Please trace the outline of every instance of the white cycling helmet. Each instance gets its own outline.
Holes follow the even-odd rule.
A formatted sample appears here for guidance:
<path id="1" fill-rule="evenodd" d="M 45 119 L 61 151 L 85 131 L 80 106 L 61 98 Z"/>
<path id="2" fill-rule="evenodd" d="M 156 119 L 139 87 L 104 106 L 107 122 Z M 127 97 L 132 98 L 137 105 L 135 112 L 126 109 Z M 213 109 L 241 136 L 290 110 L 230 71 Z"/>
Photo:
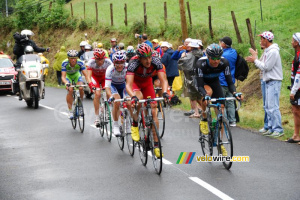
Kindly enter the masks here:
<path id="1" fill-rule="evenodd" d="M 33 54 L 34 50 L 32 46 L 26 46 L 24 50 L 24 53 L 27 54 Z"/>
<path id="2" fill-rule="evenodd" d="M 80 43 L 80 47 L 83 47 L 88 44 L 86 41 L 83 41 Z"/>

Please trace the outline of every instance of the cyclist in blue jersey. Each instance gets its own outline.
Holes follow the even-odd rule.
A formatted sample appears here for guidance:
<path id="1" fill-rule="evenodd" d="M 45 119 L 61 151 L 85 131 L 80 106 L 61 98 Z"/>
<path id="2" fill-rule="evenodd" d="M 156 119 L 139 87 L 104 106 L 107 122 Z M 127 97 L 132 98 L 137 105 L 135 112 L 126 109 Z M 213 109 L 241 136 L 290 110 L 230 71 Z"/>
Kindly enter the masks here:
<path id="1" fill-rule="evenodd" d="M 86 76 L 87 76 L 86 69 L 84 63 L 79 59 L 78 58 L 78 52 L 75 50 L 69 50 L 67 53 L 68 59 L 64 60 L 62 63 L 62 81 L 66 86 L 67 91 L 68 89 L 68 95 L 67 93 L 66 100 L 68 105 L 69 113 L 69 119 L 73 119 L 72 107 L 73 97 L 73 88 L 69 87 L 71 84 L 82 85 L 83 83 L 81 72 Z M 82 100 L 83 98 L 84 92 L 82 87 L 79 88 L 80 92 L 80 96 Z"/>

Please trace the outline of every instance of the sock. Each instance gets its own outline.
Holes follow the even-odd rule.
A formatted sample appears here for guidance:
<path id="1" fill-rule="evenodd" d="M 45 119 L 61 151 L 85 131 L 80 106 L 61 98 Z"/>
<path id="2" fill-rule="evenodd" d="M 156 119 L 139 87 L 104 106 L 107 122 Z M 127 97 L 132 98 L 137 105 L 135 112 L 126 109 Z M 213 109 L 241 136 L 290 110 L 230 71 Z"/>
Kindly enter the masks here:
<path id="1" fill-rule="evenodd" d="M 114 126 L 119 126 L 118 121 L 114 121 Z"/>
<path id="2" fill-rule="evenodd" d="M 133 127 L 137 127 L 138 126 L 138 122 L 137 122 L 133 120 L 132 125 Z"/>

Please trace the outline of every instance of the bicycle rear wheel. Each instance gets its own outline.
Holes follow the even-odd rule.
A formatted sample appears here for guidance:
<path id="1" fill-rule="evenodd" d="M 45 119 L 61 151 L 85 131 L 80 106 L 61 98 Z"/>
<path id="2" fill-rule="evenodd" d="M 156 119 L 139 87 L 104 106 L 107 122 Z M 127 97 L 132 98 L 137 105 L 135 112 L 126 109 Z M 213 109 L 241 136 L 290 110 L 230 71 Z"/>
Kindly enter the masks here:
<path id="1" fill-rule="evenodd" d="M 105 130 L 107 137 L 108 141 L 111 142 L 112 134 L 112 123 L 111 114 L 110 107 L 108 103 L 109 102 L 105 102 L 105 108 L 104 117 Z M 107 127 L 108 125 L 108 129 L 107 131 Z"/>
<path id="2" fill-rule="evenodd" d="M 165 128 L 165 110 L 163 106 L 161 101 L 158 101 L 157 104 L 157 108 L 158 108 L 157 112 L 157 116 L 159 123 L 159 128 L 160 138 L 162 138 L 164 134 Z"/>
<path id="3" fill-rule="evenodd" d="M 152 159 L 153 163 L 156 173 L 160 175 L 160 174 L 162 170 L 162 149 L 159 135 L 157 127 L 154 121 L 152 124 L 152 126 L 149 130 L 148 128 L 149 143 L 152 155 Z M 157 134 L 157 142 L 154 141 L 154 137 L 153 135 L 152 128 L 154 128 L 154 129 Z M 158 158 L 155 154 L 155 149 L 157 148 L 159 149 L 159 153 Z"/>
<path id="4" fill-rule="evenodd" d="M 233 155 L 233 145 L 232 136 L 228 121 L 227 120 L 223 118 L 222 120 L 223 122 L 223 126 L 221 127 L 219 127 L 218 140 L 218 152 L 219 156 L 221 153 L 223 156 L 227 156 L 228 159 L 224 159 L 226 160 L 223 162 L 224 167 L 229 170 L 231 168 L 232 164 L 231 160 Z M 223 129 L 223 134 L 222 132 Z"/>
<path id="5" fill-rule="evenodd" d="M 138 143 L 138 149 L 140 158 L 143 165 L 146 166 L 148 158 L 148 154 L 147 152 L 149 148 L 149 141 L 145 134 L 145 121 L 144 114 L 141 110 L 140 114 L 139 125 L 140 141 Z"/>
<path id="6" fill-rule="evenodd" d="M 129 133 L 128 133 L 125 131 L 125 135 L 127 144 L 128 150 L 131 156 L 133 156 L 134 155 L 135 145 L 134 141 L 131 136 L 131 132 Z M 130 121 L 130 125 L 131 124 L 131 120 L 130 119 L 131 119 L 128 112 L 126 114 L 126 118 L 129 118 Z M 124 119 L 125 121 L 125 127 L 124 125 L 125 129 L 124 127 L 125 130 L 127 129 L 126 124 L 127 126 L 126 122 L 126 119 Z"/>
<path id="7" fill-rule="evenodd" d="M 104 133 L 107 129 L 107 127 L 105 127 L 105 103 L 103 98 L 101 96 L 100 101 L 100 107 L 99 105 L 100 112 L 100 116 L 99 114 L 100 121 L 99 132 L 101 136 L 102 138 L 104 134 Z"/>
<path id="8" fill-rule="evenodd" d="M 85 120 L 84 117 L 84 111 L 82 102 L 80 98 L 81 97 L 78 97 L 77 104 L 77 109 L 78 107 L 77 114 L 78 112 L 77 118 L 80 131 L 82 134 L 84 131 Z"/>

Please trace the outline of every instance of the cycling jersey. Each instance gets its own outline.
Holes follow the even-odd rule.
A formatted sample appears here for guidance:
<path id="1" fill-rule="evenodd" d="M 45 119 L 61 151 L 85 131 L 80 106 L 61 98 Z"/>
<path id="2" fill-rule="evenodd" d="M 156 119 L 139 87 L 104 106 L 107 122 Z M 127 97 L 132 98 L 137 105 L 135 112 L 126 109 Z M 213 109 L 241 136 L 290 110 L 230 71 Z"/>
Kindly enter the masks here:
<path id="1" fill-rule="evenodd" d="M 86 69 L 84 63 L 79 59 L 77 59 L 77 62 L 74 67 L 71 67 L 68 59 L 67 59 L 62 62 L 62 72 L 66 72 L 66 80 L 70 83 L 74 82 L 76 84 L 78 82 L 83 82 L 83 81 L 81 74 L 81 70 L 82 71 Z"/>
<path id="2" fill-rule="evenodd" d="M 130 61 L 128 65 L 127 74 L 128 75 L 134 75 L 133 90 L 134 91 L 141 91 L 145 99 L 149 96 L 152 98 L 155 98 L 155 93 L 152 82 L 152 76 L 155 71 L 160 72 L 164 72 L 162 63 L 161 63 L 160 59 L 156 57 L 152 57 L 151 65 L 149 68 L 145 68 L 139 61 L 138 56 L 134 56 Z"/>
<path id="3" fill-rule="evenodd" d="M 105 77 L 106 69 L 110 66 L 114 67 L 113 66 L 113 63 L 107 58 L 106 57 L 102 66 L 98 66 L 95 61 L 95 58 L 93 58 L 89 60 L 87 64 L 87 69 L 92 71 L 92 75 L 91 80 L 94 85 L 98 88 L 100 88 L 100 83 L 103 88 L 105 84 Z"/>
<path id="4" fill-rule="evenodd" d="M 110 87 L 111 83 L 116 84 L 123 84 L 125 83 L 125 79 L 127 70 L 127 63 L 125 63 L 125 66 L 121 72 L 119 72 L 115 69 L 114 65 L 110 65 L 107 69 L 106 71 L 105 82 L 105 87 Z"/>
<path id="5" fill-rule="evenodd" d="M 216 67 L 211 67 L 209 64 L 208 58 L 206 57 L 201 57 L 196 63 L 195 69 L 194 69 L 196 76 L 197 84 L 199 92 L 204 96 L 206 92 L 204 88 L 204 84 L 206 84 L 210 86 L 212 86 L 213 91 L 213 96 L 211 96 L 217 98 L 225 96 L 221 94 L 222 89 L 219 81 L 219 77 L 221 72 L 224 72 L 225 78 L 228 84 L 229 89 L 231 93 L 235 92 L 235 87 L 232 81 L 232 76 L 231 76 L 229 63 L 226 59 L 222 57 L 218 66 Z M 214 90 L 215 87 L 217 91 Z"/>
<path id="6" fill-rule="evenodd" d="M 92 70 L 92 76 L 101 77 L 105 76 L 106 69 L 111 65 L 112 65 L 112 62 L 109 60 L 111 59 L 105 58 L 105 60 L 102 66 L 97 66 L 96 61 L 95 63 L 95 58 L 93 58 L 89 60 L 87 64 L 87 70 Z"/>

